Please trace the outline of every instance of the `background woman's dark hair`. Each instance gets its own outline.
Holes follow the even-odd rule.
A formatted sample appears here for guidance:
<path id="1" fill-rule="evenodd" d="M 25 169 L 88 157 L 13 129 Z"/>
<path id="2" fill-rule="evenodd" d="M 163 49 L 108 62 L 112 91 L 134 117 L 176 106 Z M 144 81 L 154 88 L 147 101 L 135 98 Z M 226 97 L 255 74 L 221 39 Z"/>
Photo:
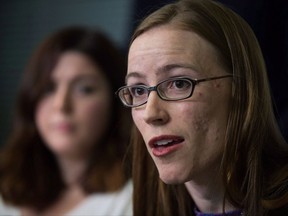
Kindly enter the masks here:
<path id="1" fill-rule="evenodd" d="M 112 90 L 111 94 L 117 90 L 123 83 L 126 70 L 125 62 L 124 58 L 114 44 L 101 31 L 82 27 L 70 27 L 61 30 L 48 37 L 36 50 L 29 63 L 24 74 L 16 103 L 15 116 L 11 133 L 7 141 L 0 154 L 0 193 L 5 202 L 9 203 L 16 206 L 31 206 L 39 210 L 46 208 L 54 202 L 65 188 L 56 159 L 52 153 L 46 146 L 38 132 L 35 123 L 35 110 L 38 102 L 49 87 L 51 78 L 51 72 L 57 63 L 58 59 L 64 52 L 71 51 L 75 51 L 83 53 L 101 68 L 111 86 Z M 86 172 L 82 180 L 82 186 L 87 193 L 99 191 L 113 191 L 119 189 L 126 181 L 128 177 L 124 170 L 121 162 L 125 152 L 129 129 L 130 122 L 126 109 L 122 107 L 117 98 L 112 96 L 113 100 L 110 125 L 101 143 L 93 152 Z"/>

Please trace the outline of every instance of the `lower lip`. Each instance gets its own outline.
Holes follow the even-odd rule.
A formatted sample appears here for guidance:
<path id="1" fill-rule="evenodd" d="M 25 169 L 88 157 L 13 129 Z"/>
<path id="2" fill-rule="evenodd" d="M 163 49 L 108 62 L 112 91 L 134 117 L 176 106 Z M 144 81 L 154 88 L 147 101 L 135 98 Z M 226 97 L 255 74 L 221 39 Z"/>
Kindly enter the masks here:
<path id="1" fill-rule="evenodd" d="M 152 150 L 153 155 L 157 157 L 164 156 L 165 156 L 172 153 L 173 152 L 177 151 L 178 149 L 182 147 L 183 146 L 179 143 L 180 144 L 176 144 L 171 146 L 164 147 L 166 146 L 157 147 L 153 147 Z"/>
<path id="2" fill-rule="evenodd" d="M 65 133 L 69 132 L 72 132 L 73 128 L 73 126 L 68 124 L 59 124 L 61 125 L 57 125 L 55 128 L 57 131 L 62 132 L 67 132 Z"/>

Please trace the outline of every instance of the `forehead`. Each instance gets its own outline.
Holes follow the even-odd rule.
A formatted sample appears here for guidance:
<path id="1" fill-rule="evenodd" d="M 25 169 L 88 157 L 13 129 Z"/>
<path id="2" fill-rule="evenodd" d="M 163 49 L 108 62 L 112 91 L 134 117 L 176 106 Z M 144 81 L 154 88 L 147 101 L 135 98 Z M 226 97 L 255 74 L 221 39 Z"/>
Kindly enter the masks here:
<path id="1" fill-rule="evenodd" d="M 200 53 L 199 51 L 205 52 L 206 51 L 216 53 L 214 46 L 197 34 L 192 31 L 178 29 L 171 25 L 162 25 L 164 26 L 155 27 L 145 32 L 136 38 L 131 45 L 129 52 L 129 54 L 137 52 L 146 51 L 150 50 L 151 51 L 155 51 L 155 49 L 171 50 L 175 50 L 184 51 L 187 53 L 195 52 Z"/>
<path id="2" fill-rule="evenodd" d="M 128 58 L 128 72 L 143 71 L 144 67 L 150 70 L 157 70 L 157 68 L 165 66 L 167 64 L 187 64 L 199 71 L 204 71 L 218 63 L 218 53 L 213 45 L 192 31 L 181 30 L 168 25 L 153 28 L 142 34 L 135 39 L 131 45 Z"/>
<path id="3" fill-rule="evenodd" d="M 195 33 L 191 31 L 186 30 L 182 30 L 172 25 L 164 25 L 160 26 L 157 26 L 150 29 L 146 31 L 137 37 L 133 42 L 130 48 L 131 51 L 136 46 L 140 48 L 148 48 L 148 47 L 157 45 L 160 46 L 165 44 L 165 48 L 168 42 L 175 46 L 175 47 L 182 48 L 184 44 L 190 42 L 191 36 L 193 39 L 192 43 L 195 40 L 201 40 L 201 38 Z M 144 41 L 146 40 L 150 41 L 150 43 L 144 44 L 140 41 Z M 185 40 L 185 42 L 183 40 L 179 40 L 180 38 Z"/>
<path id="4" fill-rule="evenodd" d="M 85 75 L 101 75 L 102 73 L 100 69 L 97 64 L 94 63 L 89 57 L 82 53 L 75 51 L 70 51 L 63 53 L 59 58 L 57 64 L 56 64 L 54 69 L 52 72 L 52 77 L 55 79 L 65 78 L 66 79 L 72 78 L 76 76 Z"/>

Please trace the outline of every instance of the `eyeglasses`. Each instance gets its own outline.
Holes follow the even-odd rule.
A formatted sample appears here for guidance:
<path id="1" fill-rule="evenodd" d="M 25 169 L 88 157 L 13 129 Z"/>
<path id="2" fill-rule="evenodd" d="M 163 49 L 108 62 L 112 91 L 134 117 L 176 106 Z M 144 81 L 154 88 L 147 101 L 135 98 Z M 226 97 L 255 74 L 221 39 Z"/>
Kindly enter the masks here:
<path id="1" fill-rule="evenodd" d="M 174 101 L 183 100 L 188 98 L 192 96 L 195 86 L 201 82 L 225 78 L 234 76 L 232 75 L 226 75 L 224 76 L 213 77 L 202 79 L 192 79 L 185 77 L 178 77 L 170 78 L 160 82 L 156 86 L 148 87 L 144 85 L 138 85 L 124 86 L 119 88 L 115 93 L 120 99 L 123 104 L 128 107 L 137 107 L 142 105 L 146 103 L 148 99 L 149 95 L 151 91 L 156 91 L 158 95 L 162 100 L 169 101 Z"/>

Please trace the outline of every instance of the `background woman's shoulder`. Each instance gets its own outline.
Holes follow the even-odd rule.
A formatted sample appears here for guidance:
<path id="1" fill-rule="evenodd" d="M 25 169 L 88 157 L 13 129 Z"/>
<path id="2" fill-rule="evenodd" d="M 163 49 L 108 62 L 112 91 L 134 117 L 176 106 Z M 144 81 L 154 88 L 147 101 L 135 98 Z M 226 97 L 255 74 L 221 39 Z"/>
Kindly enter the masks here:
<path id="1" fill-rule="evenodd" d="M 8 205 L 4 203 L 2 198 L 0 195 L 0 215 L 3 216 L 19 216 L 21 215 L 19 210 L 16 208 L 12 206 Z"/>

